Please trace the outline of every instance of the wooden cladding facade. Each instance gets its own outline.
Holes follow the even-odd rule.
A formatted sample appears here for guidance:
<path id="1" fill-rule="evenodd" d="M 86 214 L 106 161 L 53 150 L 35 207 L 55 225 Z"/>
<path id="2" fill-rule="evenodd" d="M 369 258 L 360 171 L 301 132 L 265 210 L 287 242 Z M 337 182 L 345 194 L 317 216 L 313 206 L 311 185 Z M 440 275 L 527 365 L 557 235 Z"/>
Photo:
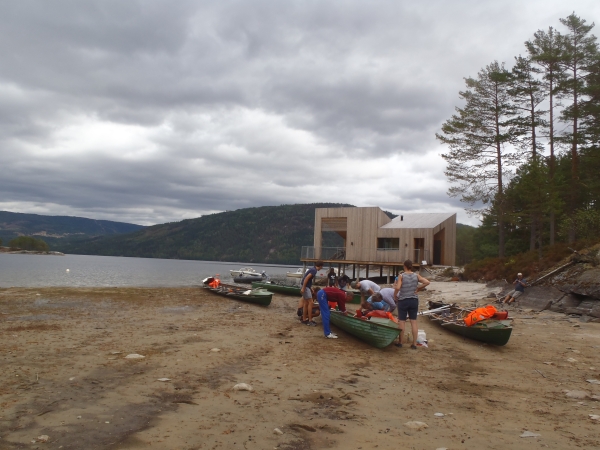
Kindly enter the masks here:
<path id="1" fill-rule="evenodd" d="M 378 207 L 345 207 L 343 208 L 319 208 L 315 210 L 314 248 L 315 250 L 314 259 L 320 259 L 319 250 L 322 246 L 322 231 L 336 231 L 344 240 L 345 255 L 342 259 L 349 263 L 372 264 L 383 263 L 387 265 L 401 264 L 407 258 L 418 264 L 425 260 L 428 264 L 447 265 L 454 265 L 456 252 L 456 214 L 412 214 L 414 223 L 427 223 L 426 227 L 409 228 L 392 224 L 387 227 L 383 227 L 393 221 Z M 385 242 L 398 242 L 398 249 L 379 249 L 378 243 Z M 437 223 L 435 217 L 443 219 Z"/>

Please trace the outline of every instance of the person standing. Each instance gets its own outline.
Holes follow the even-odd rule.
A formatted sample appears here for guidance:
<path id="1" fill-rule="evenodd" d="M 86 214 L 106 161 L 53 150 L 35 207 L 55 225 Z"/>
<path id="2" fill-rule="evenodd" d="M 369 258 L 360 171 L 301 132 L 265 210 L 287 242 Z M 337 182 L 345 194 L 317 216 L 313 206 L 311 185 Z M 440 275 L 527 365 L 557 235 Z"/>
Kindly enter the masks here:
<path id="1" fill-rule="evenodd" d="M 521 295 L 524 293 L 525 288 L 529 286 L 529 285 L 525 279 L 523 279 L 523 274 L 518 272 L 517 277 L 513 283 L 515 287 L 513 290 L 508 293 L 503 302 L 510 305 L 512 303 Z"/>
<path id="2" fill-rule="evenodd" d="M 327 274 L 328 283 L 328 287 L 338 287 L 337 282 L 337 276 L 333 267 L 332 266 Z"/>
<path id="3" fill-rule="evenodd" d="M 404 272 L 398 278 L 394 286 L 394 298 L 398 298 L 398 315 L 400 332 L 399 341 L 395 346 L 402 347 L 407 316 L 411 323 L 412 339 L 411 349 L 416 349 L 416 342 L 418 333 L 417 320 L 418 308 L 419 304 L 418 297 L 418 292 L 431 283 L 420 275 L 412 272 L 412 261 L 407 259 L 404 263 Z"/>
<path id="4" fill-rule="evenodd" d="M 302 323 L 309 326 L 316 326 L 316 323 L 311 319 L 313 318 L 312 311 L 312 307 L 313 295 L 312 284 L 319 270 L 321 270 L 324 264 L 322 260 L 318 260 L 313 267 L 307 270 L 301 282 L 301 290 L 300 290 L 303 301 L 303 310 Z"/>
<path id="5" fill-rule="evenodd" d="M 324 334 L 327 339 L 338 339 L 337 335 L 331 332 L 330 327 L 330 309 L 329 302 L 337 302 L 339 308 L 342 313 L 346 314 L 346 308 L 345 306 L 346 302 L 351 302 L 353 298 L 353 294 L 334 287 L 327 287 L 317 291 L 317 302 L 318 300 L 322 321 Z"/>

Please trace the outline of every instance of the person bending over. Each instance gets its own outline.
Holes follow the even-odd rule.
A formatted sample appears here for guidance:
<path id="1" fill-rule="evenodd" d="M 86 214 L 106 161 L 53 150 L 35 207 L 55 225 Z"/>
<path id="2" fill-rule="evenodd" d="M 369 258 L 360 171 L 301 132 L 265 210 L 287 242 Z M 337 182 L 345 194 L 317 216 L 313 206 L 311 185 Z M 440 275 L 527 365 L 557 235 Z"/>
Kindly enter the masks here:
<path id="1" fill-rule="evenodd" d="M 323 325 L 323 329 L 325 337 L 331 339 L 338 339 L 337 335 L 331 332 L 330 327 L 330 311 L 329 302 L 337 302 L 339 308 L 342 313 L 346 314 L 346 302 L 351 302 L 353 298 L 353 294 L 334 287 L 327 287 L 317 292 L 317 299 L 319 306 Z"/>
<path id="2" fill-rule="evenodd" d="M 396 310 L 396 300 L 394 294 L 394 288 L 382 288 L 379 292 L 374 295 L 381 300 L 377 300 L 383 302 L 384 310 L 391 313 Z"/>
<path id="3" fill-rule="evenodd" d="M 361 305 L 365 303 L 366 298 L 372 296 L 381 290 L 380 286 L 373 282 L 369 280 L 357 280 L 350 285 L 355 289 L 359 289 L 361 297 Z"/>

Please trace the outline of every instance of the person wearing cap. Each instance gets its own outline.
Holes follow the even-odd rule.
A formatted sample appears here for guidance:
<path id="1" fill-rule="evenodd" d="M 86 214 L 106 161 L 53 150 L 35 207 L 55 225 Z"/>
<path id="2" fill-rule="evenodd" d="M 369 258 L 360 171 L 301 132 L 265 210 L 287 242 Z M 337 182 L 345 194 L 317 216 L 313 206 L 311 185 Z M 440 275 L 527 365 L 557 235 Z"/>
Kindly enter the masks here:
<path id="1" fill-rule="evenodd" d="M 360 291 L 361 299 L 361 305 L 364 306 L 366 302 L 366 297 L 372 297 L 373 295 L 381 290 L 380 286 L 373 282 L 369 280 L 360 280 L 358 279 L 352 283 L 351 282 L 351 287 Z M 362 309 L 367 309 L 366 307 Z"/>
<path id="2" fill-rule="evenodd" d="M 513 285 L 516 287 L 508 293 L 504 299 L 503 303 L 510 304 L 514 302 L 518 297 L 524 293 L 525 288 L 529 286 L 527 282 L 523 277 L 523 273 L 517 273 L 517 277 L 513 283 Z"/>

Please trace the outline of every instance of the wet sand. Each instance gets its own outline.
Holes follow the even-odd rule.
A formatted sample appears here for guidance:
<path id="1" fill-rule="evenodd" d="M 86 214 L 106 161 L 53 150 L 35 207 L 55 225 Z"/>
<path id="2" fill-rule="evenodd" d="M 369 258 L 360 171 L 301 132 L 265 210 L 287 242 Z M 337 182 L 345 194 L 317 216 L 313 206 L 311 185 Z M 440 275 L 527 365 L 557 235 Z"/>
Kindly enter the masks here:
<path id="1" fill-rule="evenodd" d="M 546 448 L 600 448 L 600 422 L 590 419 L 589 414 L 600 414 L 600 401 L 566 398 L 565 389 L 600 395 L 600 385 L 588 383 L 587 379 L 600 379 L 600 325 L 549 312 L 510 311 L 515 320 L 513 336 L 505 347 L 493 347 L 459 337 L 420 317 L 418 327 L 426 331 L 430 348 L 375 349 L 338 330 L 339 340 L 324 340 L 321 327 L 301 326 L 295 318 L 297 299 L 276 294 L 267 308 L 218 297 L 199 288 L 144 289 L 128 288 L 13 288 L 0 291 L 0 449 L 38 448 L 43 449 L 367 449 L 495 449 Z M 476 283 L 433 283 L 423 297 L 482 299 L 490 290 Z M 252 385 L 253 392 L 231 390 L 237 382 Z M 410 421 L 426 422 L 427 428 L 416 430 L 404 425 Z M 124 359 L 131 352 L 146 356 L 139 360 Z M 540 434 L 536 437 L 519 437 L 526 431 Z M 48 436 L 48 442 L 36 441 L 42 435 Z"/>

